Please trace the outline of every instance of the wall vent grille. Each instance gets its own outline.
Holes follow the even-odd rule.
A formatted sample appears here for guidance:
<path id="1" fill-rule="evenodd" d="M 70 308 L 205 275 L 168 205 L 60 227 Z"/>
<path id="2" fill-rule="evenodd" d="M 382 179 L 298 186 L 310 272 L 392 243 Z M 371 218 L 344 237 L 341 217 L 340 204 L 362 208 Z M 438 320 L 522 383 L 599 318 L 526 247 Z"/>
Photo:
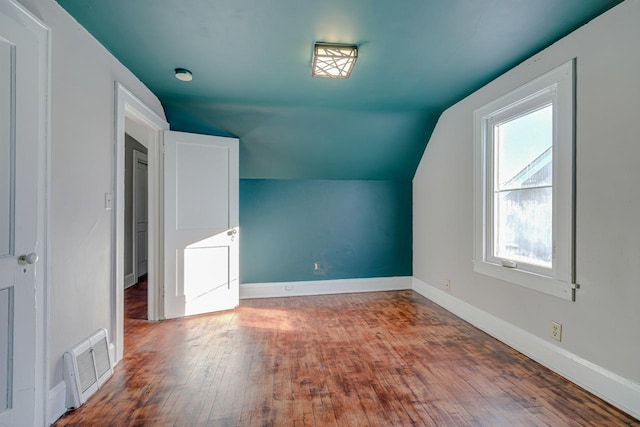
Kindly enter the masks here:
<path id="1" fill-rule="evenodd" d="M 88 398 L 113 375 L 113 365 L 109 349 L 107 329 L 100 329 L 64 354 L 64 374 L 67 390 L 66 406 L 71 409 L 77 408 L 86 402 Z"/>

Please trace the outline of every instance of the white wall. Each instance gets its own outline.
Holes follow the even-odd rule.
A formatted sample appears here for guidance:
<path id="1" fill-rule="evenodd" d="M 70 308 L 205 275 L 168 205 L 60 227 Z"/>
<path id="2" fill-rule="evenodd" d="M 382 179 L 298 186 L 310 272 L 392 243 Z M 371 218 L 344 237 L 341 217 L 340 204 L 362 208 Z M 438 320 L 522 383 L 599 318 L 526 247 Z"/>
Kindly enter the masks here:
<path id="1" fill-rule="evenodd" d="M 640 120 L 640 0 L 628 0 L 528 60 L 447 110 L 441 117 L 427 147 L 414 179 L 414 252 L 413 271 L 416 278 L 443 291 L 446 278 L 451 280 L 451 295 L 550 342 L 549 332 L 551 319 L 563 323 L 563 339 L 559 346 L 595 364 L 635 382 L 640 382 Z M 569 302 L 485 276 L 473 272 L 473 111 L 498 97 L 573 58 L 577 56 L 577 150 L 576 261 L 578 290 L 575 302 Z"/>
<path id="2" fill-rule="evenodd" d="M 29 10 L 51 28 L 52 45 L 51 60 L 51 222 L 51 274 L 49 283 L 50 319 L 49 325 L 50 345 L 50 387 L 62 381 L 62 356 L 65 351 L 97 329 L 111 327 L 112 246 L 111 241 L 113 211 L 104 210 L 105 193 L 113 193 L 114 131 L 114 81 L 119 81 L 160 116 L 164 117 L 163 109 L 158 99 L 130 72 L 90 35 L 53 0 L 18 0 Z"/>

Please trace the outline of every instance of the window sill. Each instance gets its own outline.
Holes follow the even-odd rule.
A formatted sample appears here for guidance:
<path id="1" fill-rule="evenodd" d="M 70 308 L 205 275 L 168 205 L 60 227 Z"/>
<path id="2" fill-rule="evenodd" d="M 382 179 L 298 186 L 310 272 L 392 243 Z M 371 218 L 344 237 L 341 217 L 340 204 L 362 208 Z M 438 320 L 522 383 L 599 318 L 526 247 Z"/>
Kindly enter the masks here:
<path id="1" fill-rule="evenodd" d="M 575 285 L 570 283 L 564 282 L 557 279 L 517 269 L 504 267 L 500 265 L 479 261 L 474 261 L 474 271 L 478 273 L 492 277 L 537 291 L 570 301 L 575 301 Z"/>

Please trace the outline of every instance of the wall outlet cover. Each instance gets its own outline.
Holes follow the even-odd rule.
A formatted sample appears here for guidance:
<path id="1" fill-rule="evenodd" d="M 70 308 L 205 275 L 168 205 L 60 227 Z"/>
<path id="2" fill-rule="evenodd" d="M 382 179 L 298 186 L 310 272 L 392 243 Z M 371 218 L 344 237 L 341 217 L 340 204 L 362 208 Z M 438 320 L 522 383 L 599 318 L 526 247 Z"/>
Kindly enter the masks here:
<path id="1" fill-rule="evenodd" d="M 551 337 L 558 341 L 561 341 L 562 335 L 562 326 L 559 322 L 551 321 Z"/>

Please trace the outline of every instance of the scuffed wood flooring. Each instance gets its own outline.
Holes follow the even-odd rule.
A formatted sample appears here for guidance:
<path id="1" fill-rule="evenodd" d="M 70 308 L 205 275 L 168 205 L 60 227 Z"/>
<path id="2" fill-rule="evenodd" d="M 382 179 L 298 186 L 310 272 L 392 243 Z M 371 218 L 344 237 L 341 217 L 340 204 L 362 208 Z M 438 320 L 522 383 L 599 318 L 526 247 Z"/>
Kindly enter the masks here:
<path id="1" fill-rule="evenodd" d="M 400 291 L 252 300 L 246 300 L 234 311 L 155 323 L 137 318 L 135 301 L 127 301 L 125 359 L 116 368 L 114 377 L 81 408 L 62 417 L 55 426 L 482 426 L 607 426 L 640 425 L 639 422 L 435 305 L 412 291 Z M 130 300 L 143 293 L 133 288 L 126 291 Z"/>

